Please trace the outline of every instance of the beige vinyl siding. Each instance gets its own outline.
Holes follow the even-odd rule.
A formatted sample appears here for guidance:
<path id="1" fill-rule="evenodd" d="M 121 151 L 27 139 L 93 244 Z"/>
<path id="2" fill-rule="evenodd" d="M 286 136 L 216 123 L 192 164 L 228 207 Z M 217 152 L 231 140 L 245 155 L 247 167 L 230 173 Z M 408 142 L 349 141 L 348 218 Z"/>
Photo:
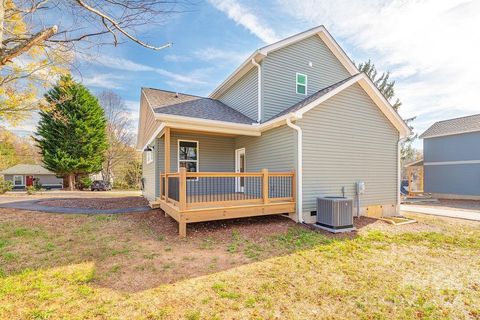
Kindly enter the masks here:
<path id="1" fill-rule="evenodd" d="M 227 137 L 211 135 L 176 133 L 172 131 L 171 138 L 171 168 L 172 172 L 178 172 L 178 140 L 190 140 L 199 142 L 199 170 L 203 172 L 234 172 L 235 168 L 234 143 L 234 139 L 231 137 Z"/>
<path id="2" fill-rule="evenodd" d="M 160 122 L 155 120 L 155 116 L 145 97 L 143 92 L 142 92 L 140 100 L 139 128 L 138 132 L 139 134 L 137 138 L 137 147 L 142 148 L 146 144 L 148 140 L 157 130 L 161 124 Z"/>
<path id="3" fill-rule="evenodd" d="M 164 136 L 157 138 L 157 144 L 158 148 L 156 148 L 156 161 L 157 159 L 156 167 L 155 192 L 156 196 L 159 197 L 160 195 L 160 174 L 161 172 L 165 172 L 164 147 L 165 149 L 164 140 Z"/>
<path id="4" fill-rule="evenodd" d="M 23 183 L 22 187 L 26 185 L 26 177 L 28 176 L 32 176 L 35 178 L 39 179 L 39 181 L 42 185 L 49 186 L 62 186 L 63 184 L 63 180 L 62 178 L 58 178 L 54 175 L 50 174 L 51 175 L 42 174 L 38 175 L 32 174 L 28 175 L 20 174 L 8 174 L 4 175 L 4 180 L 13 182 L 14 184 L 14 176 L 22 176 L 23 178 Z"/>
<path id="5" fill-rule="evenodd" d="M 290 128 L 286 126 L 283 126 L 264 132 L 258 137 L 244 136 L 236 138 L 235 149 L 245 148 L 246 171 L 259 171 L 265 168 L 271 171 L 288 171 L 295 170 L 296 166 L 295 157 L 296 159 L 296 139 L 295 132 Z"/>
<path id="6" fill-rule="evenodd" d="M 222 95 L 217 99 L 230 107 L 240 112 L 256 121 L 257 119 L 258 97 L 258 93 L 257 89 L 258 85 L 257 79 L 258 73 L 256 66 L 248 72 Z"/>
<path id="7" fill-rule="evenodd" d="M 153 161 L 147 164 L 146 159 L 146 152 L 142 152 L 142 176 L 144 180 L 144 185 L 143 196 L 150 201 L 154 201 L 156 197 L 157 191 L 156 193 L 157 187 L 157 177 L 156 164 L 158 160 L 158 151 L 157 138 L 153 144 L 154 148 L 153 153 Z"/>
<path id="8" fill-rule="evenodd" d="M 310 95 L 320 90 L 344 79 L 350 76 L 349 72 L 343 66 L 323 42 L 317 34 L 306 39 L 268 54 L 262 62 L 262 122 L 267 120 Z M 307 74 L 307 95 L 299 94 L 296 93 L 296 73 Z M 312 67 L 309 66 L 309 62 L 312 62 Z"/>
<path id="9" fill-rule="evenodd" d="M 306 113 L 299 124 L 302 128 L 304 137 L 303 146 L 303 206 L 304 218 L 311 222 L 310 211 L 316 210 L 315 198 L 319 196 L 337 196 L 342 194 L 341 189 L 345 187 L 345 196 L 354 198 L 354 182 L 359 181 L 364 181 L 366 186 L 366 192 L 361 198 L 361 207 L 372 205 L 395 205 L 397 200 L 397 150 L 398 132 L 357 83 Z"/>
<path id="10" fill-rule="evenodd" d="M 35 176 L 33 177 L 38 179 L 39 183 L 46 186 L 51 185 L 61 185 L 63 184 L 63 180 L 62 178 L 58 178 L 54 175 L 32 175 Z"/>

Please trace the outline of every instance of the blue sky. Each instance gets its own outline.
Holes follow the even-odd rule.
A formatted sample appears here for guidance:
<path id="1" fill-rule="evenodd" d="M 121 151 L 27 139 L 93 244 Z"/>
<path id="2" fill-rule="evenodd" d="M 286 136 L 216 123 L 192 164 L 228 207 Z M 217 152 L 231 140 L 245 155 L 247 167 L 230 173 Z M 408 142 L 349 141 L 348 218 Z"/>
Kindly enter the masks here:
<path id="1" fill-rule="evenodd" d="M 480 1 L 456 0 L 335 0 L 277 0 L 259 1 L 237 0 L 205 0 L 188 7 L 189 11 L 161 19 L 161 23 L 137 30 L 138 37 L 152 44 L 159 45 L 173 41 L 172 47 L 159 51 L 148 50 L 129 41 L 117 47 L 103 47 L 88 56 L 80 56 L 76 78 L 82 81 L 95 93 L 107 88 L 121 95 L 131 110 L 132 120 L 137 121 L 140 87 L 151 87 L 200 95 L 207 95 L 220 83 L 250 54 L 259 47 L 320 24 L 325 25 L 351 58 L 358 63 L 371 58 L 380 70 L 389 70 L 396 81 L 397 95 L 403 102 L 400 112 L 403 117 L 417 116 L 414 126 L 416 131 L 420 133 L 435 121 L 480 112 L 478 97 L 480 64 L 477 60 L 480 54 Z M 35 117 L 14 129 L 20 132 L 31 131 L 35 123 Z M 414 146 L 421 147 L 421 143 L 417 141 Z"/>

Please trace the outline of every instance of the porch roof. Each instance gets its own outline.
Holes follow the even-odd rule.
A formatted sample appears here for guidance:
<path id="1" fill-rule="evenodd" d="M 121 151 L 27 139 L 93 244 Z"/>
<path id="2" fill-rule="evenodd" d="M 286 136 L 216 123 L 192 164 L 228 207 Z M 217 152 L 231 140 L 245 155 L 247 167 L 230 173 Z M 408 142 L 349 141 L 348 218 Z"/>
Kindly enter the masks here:
<path id="1" fill-rule="evenodd" d="M 254 120 L 241 113 L 218 100 L 168 91 L 148 88 L 143 90 L 155 114 L 162 115 L 162 114 L 196 118 L 203 119 L 220 121 L 243 124 L 251 124 L 255 122 Z"/>

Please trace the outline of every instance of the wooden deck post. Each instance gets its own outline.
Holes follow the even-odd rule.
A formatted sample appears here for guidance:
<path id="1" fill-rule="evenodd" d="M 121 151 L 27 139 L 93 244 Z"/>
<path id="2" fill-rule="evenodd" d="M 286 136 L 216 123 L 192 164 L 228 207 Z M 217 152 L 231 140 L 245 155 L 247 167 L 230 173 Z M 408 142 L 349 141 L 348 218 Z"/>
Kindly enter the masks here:
<path id="1" fill-rule="evenodd" d="M 186 203 L 187 199 L 186 192 L 186 169 L 185 167 L 181 167 L 179 171 L 179 207 L 180 211 L 184 211 L 186 208 Z"/>
<path id="2" fill-rule="evenodd" d="M 292 186 L 291 184 L 292 192 L 292 197 L 293 201 L 296 201 L 296 173 L 293 169 L 292 174 Z"/>
<path id="3" fill-rule="evenodd" d="M 180 221 L 179 222 L 179 235 L 181 238 L 185 238 L 186 236 L 186 222 L 182 220 Z"/>
<path id="4" fill-rule="evenodd" d="M 269 178 L 268 169 L 262 169 L 263 180 L 262 187 L 263 185 L 263 190 L 262 195 L 263 193 L 263 200 L 264 204 L 270 203 L 269 202 Z"/>
<path id="5" fill-rule="evenodd" d="M 166 202 L 168 202 L 169 188 L 169 179 L 168 174 L 170 171 L 170 128 L 166 126 L 164 134 L 164 150 L 165 170 L 165 198 Z"/>

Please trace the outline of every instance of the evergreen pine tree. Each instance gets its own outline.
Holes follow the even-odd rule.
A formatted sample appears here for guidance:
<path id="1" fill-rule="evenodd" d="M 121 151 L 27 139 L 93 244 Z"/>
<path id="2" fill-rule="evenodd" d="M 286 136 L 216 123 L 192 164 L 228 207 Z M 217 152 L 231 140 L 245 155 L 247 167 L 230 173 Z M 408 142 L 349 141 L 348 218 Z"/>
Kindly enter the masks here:
<path id="1" fill-rule="evenodd" d="M 88 89 L 81 84 L 76 82 L 69 76 L 63 76 L 54 87 L 44 95 L 49 106 L 40 113 L 40 120 L 38 125 L 35 139 L 41 151 L 44 166 L 60 176 L 68 176 L 70 191 L 75 188 L 75 175 L 80 174 L 88 174 L 98 172 L 102 169 L 102 165 L 107 144 L 106 133 L 106 121 L 104 113 L 95 96 L 90 93 Z"/>

